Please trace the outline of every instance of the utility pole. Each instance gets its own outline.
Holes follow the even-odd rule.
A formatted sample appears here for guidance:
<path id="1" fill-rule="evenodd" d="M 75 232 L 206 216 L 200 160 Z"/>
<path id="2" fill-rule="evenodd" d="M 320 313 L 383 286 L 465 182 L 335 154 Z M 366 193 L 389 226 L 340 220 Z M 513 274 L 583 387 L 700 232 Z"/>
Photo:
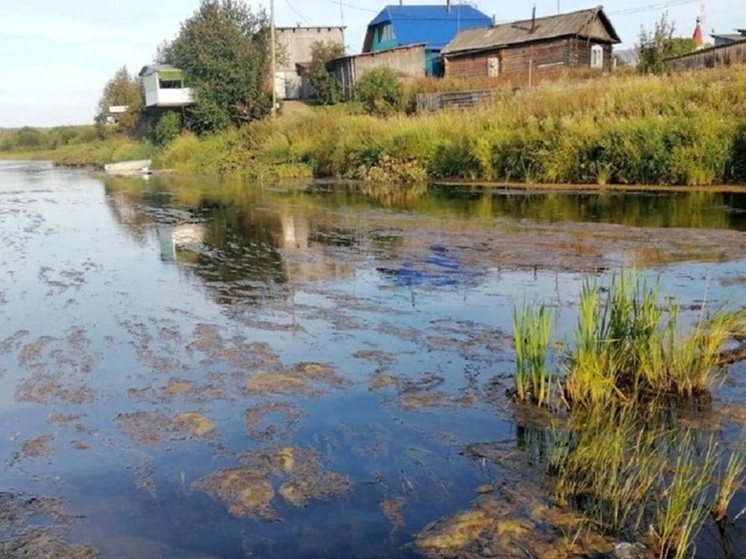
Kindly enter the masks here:
<path id="1" fill-rule="evenodd" d="M 270 17 L 271 23 L 270 27 L 271 53 L 271 95 L 272 99 L 271 116 L 273 119 L 276 115 L 277 96 L 276 93 L 276 40 L 275 17 L 274 0 L 270 0 Z"/>

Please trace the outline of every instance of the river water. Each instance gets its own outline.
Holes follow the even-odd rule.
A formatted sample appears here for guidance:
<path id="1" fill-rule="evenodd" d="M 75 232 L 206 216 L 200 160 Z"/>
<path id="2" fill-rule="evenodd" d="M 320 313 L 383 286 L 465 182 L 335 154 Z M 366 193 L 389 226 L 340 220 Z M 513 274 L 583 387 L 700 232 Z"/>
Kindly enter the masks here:
<path id="1" fill-rule="evenodd" d="M 435 186 L 402 192 L 340 184 L 247 185 L 175 178 L 114 179 L 37 162 L 0 162 L 0 458 L 0 496 L 12 513 L 0 514 L 0 536 L 5 556 L 92 557 L 383 557 L 421 557 L 414 539 L 428 524 L 468 508 L 486 484 L 522 489 L 530 478 L 540 487 L 540 467 L 521 443 L 524 423 L 505 393 L 512 381 L 511 315 L 524 301 L 549 304 L 558 310 L 558 331 L 565 336 L 576 320 L 578 295 L 586 277 L 599 276 L 602 281 L 624 266 L 660 279 L 662 288 L 695 312 L 704 304 L 743 304 L 746 281 L 746 194 L 701 192 L 542 192 L 468 186 Z M 743 420 L 743 367 L 737 365 L 715 396 L 723 437 L 735 438 Z M 492 453 L 473 451 L 487 444 Z"/>

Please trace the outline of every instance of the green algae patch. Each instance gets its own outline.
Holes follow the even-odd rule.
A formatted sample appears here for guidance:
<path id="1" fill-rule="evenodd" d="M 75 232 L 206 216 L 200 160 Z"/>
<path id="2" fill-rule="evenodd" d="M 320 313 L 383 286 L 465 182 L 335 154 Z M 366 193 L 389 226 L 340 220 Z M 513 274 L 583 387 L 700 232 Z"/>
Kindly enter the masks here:
<path id="1" fill-rule="evenodd" d="M 478 539 L 481 533 L 489 530 L 494 531 L 496 522 L 481 511 L 470 511 L 457 514 L 437 522 L 426 528 L 424 532 L 417 536 L 415 544 L 418 548 L 426 552 L 436 552 L 436 556 L 448 557 L 453 555 Z"/>
<path id="2" fill-rule="evenodd" d="M 345 379 L 336 373 L 332 367 L 316 363 L 300 363 L 291 368 L 277 368 L 270 370 L 258 370 L 251 374 L 245 385 L 245 392 L 250 395 L 279 394 L 312 397 L 322 396 L 329 388 L 340 388 L 346 385 Z"/>
<path id="3" fill-rule="evenodd" d="M 199 412 L 185 412 L 171 418 L 156 412 L 139 411 L 130 413 L 120 413 L 117 417 L 117 422 L 121 431 L 127 435 L 135 442 L 140 445 L 154 447 L 188 437 L 196 439 L 208 439 L 215 430 L 214 422 Z"/>
<path id="4" fill-rule="evenodd" d="M 98 550 L 84 545 L 71 544 L 66 541 L 73 518 L 66 511 L 61 501 L 53 498 L 7 493 L 0 493 L 0 557 L 6 558 L 35 557 L 50 559 L 92 559 L 99 556 Z M 49 525 L 38 526 L 39 518 L 44 518 Z"/>
<path id="5" fill-rule="evenodd" d="M 215 423 L 211 420 L 202 414 L 197 412 L 186 412 L 176 416 L 173 421 L 173 426 L 178 430 L 187 433 L 195 438 L 203 438 L 207 436 L 215 430 Z"/>
<path id="6" fill-rule="evenodd" d="M 406 524 L 403 515 L 403 511 L 407 504 L 406 499 L 399 497 L 397 498 L 385 500 L 380 503 L 381 510 L 392 526 L 392 534 L 404 528 Z"/>
<path id="7" fill-rule="evenodd" d="M 52 444 L 54 437 L 50 435 L 46 435 L 24 441 L 22 444 L 21 451 L 24 456 L 32 458 L 45 457 L 50 457 L 53 453 Z"/>
<path id="8" fill-rule="evenodd" d="M 191 485 L 191 489 L 208 494 L 212 497 L 220 500 L 227 506 L 229 514 L 236 517 L 256 517 L 266 520 L 277 520 L 277 515 L 271 504 L 275 494 L 273 487 L 267 477 L 257 473 L 252 468 L 236 467 L 218 471 L 198 480 Z"/>
<path id="9" fill-rule="evenodd" d="M 298 421 L 305 414 L 300 408 L 290 403 L 274 402 L 253 406 L 245 410 L 244 415 L 246 430 L 249 436 L 258 440 L 269 440 L 275 438 L 290 438 L 297 427 Z"/>

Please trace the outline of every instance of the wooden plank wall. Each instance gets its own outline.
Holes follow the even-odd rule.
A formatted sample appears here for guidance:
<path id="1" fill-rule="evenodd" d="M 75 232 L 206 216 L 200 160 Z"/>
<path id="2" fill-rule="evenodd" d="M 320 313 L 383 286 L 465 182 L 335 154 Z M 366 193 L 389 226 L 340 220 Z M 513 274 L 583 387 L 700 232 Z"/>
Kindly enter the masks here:
<path id="1" fill-rule="evenodd" d="M 449 56 L 446 61 L 446 76 L 462 78 L 484 77 L 488 75 L 488 58 L 497 57 L 500 62 L 500 75 L 495 79 L 496 83 L 523 86 L 558 77 L 568 68 L 581 67 L 590 68 L 592 42 L 579 38 L 564 38 L 553 41 L 486 51 L 460 56 Z M 612 58 L 613 46 L 604 44 L 604 70 L 611 70 L 613 62 Z"/>
<path id="2" fill-rule="evenodd" d="M 746 63 L 746 41 L 723 46 L 703 49 L 694 53 L 672 59 L 666 61 L 667 66 L 672 69 L 681 69 L 686 70 L 710 68 L 718 66 L 727 66 L 742 63 Z"/>

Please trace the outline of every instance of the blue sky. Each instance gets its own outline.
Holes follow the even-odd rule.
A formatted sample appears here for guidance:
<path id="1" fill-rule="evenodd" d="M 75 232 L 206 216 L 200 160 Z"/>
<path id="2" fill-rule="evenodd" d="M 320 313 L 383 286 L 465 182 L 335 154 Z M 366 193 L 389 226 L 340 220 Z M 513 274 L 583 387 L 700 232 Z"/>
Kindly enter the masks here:
<path id="1" fill-rule="evenodd" d="M 98 99 L 107 80 L 124 64 L 134 73 L 150 61 L 159 44 L 176 36 L 180 23 L 197 9 L 200 0 L 0 0 L 0 127 L 37 126 L 91 123 Z M 682 35 L 689 35 L 704 4 L 706 17 L 705 31 L 729 32 L 735 27 L 746 27 L 746 1 L 737 0 L 606 0 L 605 7 L 624 42 L 623 48 L 634 46 L 642 26 L 650 30 L 666 10 Z M 277 25 L 339 25 L 343 14 L 349 52 L 359 52 L 367 22 L 389 2 L 385 0 L 342 0 L 341 9 L 339 0 L 275 0 Z M 488 15 L 495 15 L 499 22 L 529 18 L 533 2 L 517 2 L 513 0 L 479 0 L 472 3 Z M 559 0 L 562 12 L 596 6 L 600 0 Z M 557 13 L 558 0 L 535 0 L 538 16 Z M 405 4 L 434 4 L 439 0 L 405 0 Z M 247 2 L 252 8 L 269 7 L 266 2 Z"/>

